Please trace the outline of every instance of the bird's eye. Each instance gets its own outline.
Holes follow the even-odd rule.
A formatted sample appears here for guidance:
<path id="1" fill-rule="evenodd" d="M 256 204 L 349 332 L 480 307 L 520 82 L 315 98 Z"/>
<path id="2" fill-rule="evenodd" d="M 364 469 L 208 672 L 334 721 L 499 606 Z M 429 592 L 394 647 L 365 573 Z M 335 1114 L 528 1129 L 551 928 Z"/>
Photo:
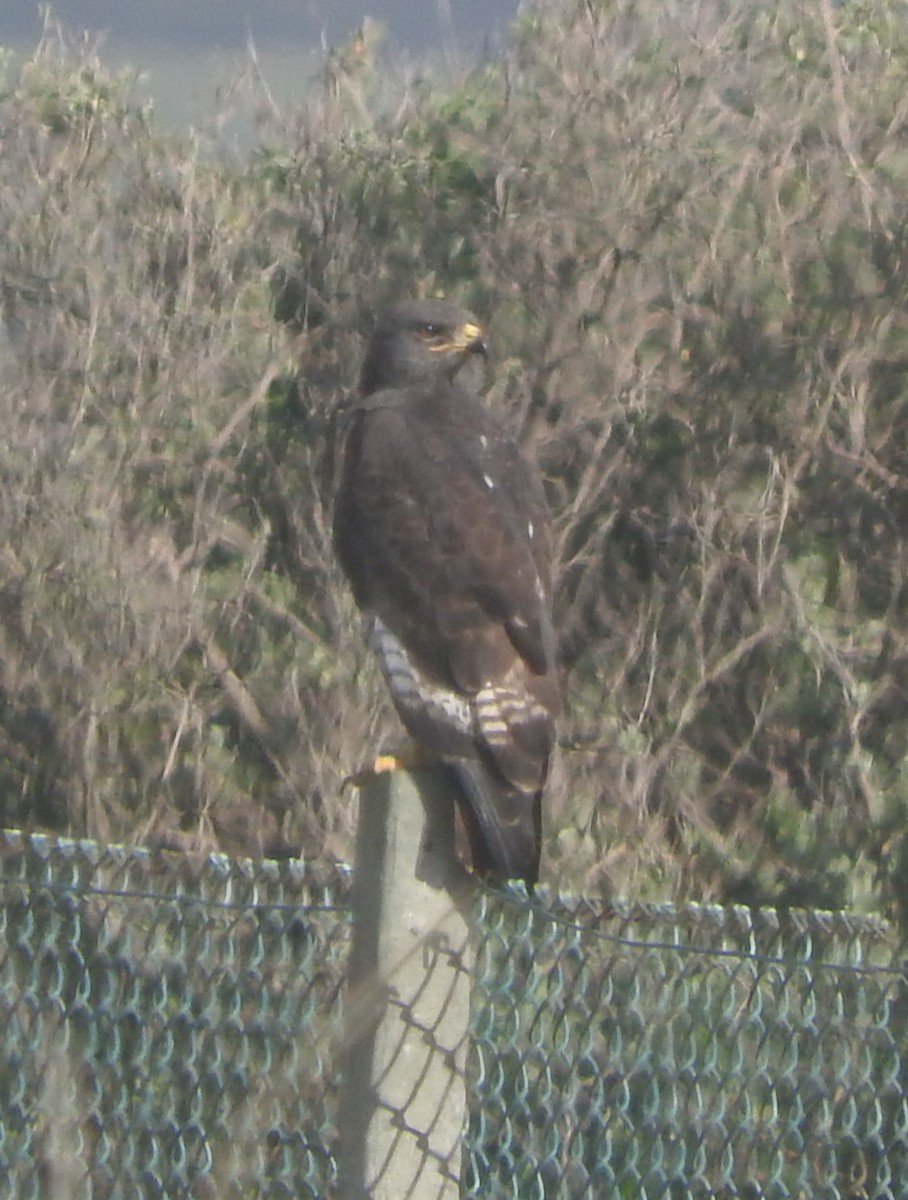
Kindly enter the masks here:
<path id="1" fill-rule="evenodd" d="M 441 330 L 439 325 L 432 323 L 425 323 L 418 328 L 418 332 L 419 336 L 427 340 L 431 339 L 439 335 Z"/>

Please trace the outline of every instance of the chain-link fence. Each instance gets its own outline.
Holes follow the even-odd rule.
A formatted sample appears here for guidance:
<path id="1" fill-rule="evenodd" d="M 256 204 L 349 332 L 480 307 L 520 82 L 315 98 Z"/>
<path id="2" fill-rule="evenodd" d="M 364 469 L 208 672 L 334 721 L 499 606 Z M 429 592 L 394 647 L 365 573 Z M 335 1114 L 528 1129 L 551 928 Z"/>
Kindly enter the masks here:
<path id="1" fill-rule="evenodd" d="M 464 1192 L 468 1197 L 561 1200 L 577 1198 L 848 1200 L 908 1197 L 908 1108 L 905 1052 L 908 992 L 897 945 L 884 922 L 829 914 L 610 904 L 546 897 L 484 896 L 478 905 Z M 136 851 L 5 833 L 0 839 L 0 1197 L 70 1200 L 318 1198 L 336 1195 L 337 1073 L 341 1035 L 340 990 L 349 942 L 348 875 L 295 862 L 265 863 Z"/>
<path id="2" fill-rule="evenodd" d="M 478 919 L 481 942 L 474 991 L 475 1102 L 469 1149 L 471 1194 L 497 1198 L 640 1197 L 678 1200 L 740 1197 L 746 1200 L 836 1200 L 908 1196 L 907 981 L 883 922 L 838 914 L 689 906 L 625 906 L 558 900 L 541 911 L 487 901 Z"/>
<path id="3" fill-rule="evenodd" d="M 335 1079 L 329 1066 L 338 1028 L 338 996 L 349 938 L 342 873 L 325 876 L 297 862 L 238 862 L 219 857 L 148 853 L 8 834 L 0 836 L 2 891 L 0 942 L 0 1194 L 19 1200 L 116 1200 L 296 1197 L 322 1200 L 330 1195 L 333 1172 Z"/>

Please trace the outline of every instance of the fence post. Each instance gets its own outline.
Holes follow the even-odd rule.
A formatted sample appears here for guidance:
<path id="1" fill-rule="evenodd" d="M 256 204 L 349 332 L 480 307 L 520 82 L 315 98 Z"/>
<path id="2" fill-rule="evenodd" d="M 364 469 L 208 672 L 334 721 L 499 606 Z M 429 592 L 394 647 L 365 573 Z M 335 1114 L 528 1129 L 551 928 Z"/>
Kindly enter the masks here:
<path id="1" fill-rule="evenodd" d="M 340 1200 L 456 1200 L 460 1195 L 461 1141 L 466 1109 L 464 1074 L 470 995 L 469 930 L 466 911 L 472 885 L 454 857 L 453 785 L 440 768 L 394 772 L 373 776 L 360 790 L 353 892 L 353 945 L 347 998 L 345 1078 L 340 1115 Z"/>

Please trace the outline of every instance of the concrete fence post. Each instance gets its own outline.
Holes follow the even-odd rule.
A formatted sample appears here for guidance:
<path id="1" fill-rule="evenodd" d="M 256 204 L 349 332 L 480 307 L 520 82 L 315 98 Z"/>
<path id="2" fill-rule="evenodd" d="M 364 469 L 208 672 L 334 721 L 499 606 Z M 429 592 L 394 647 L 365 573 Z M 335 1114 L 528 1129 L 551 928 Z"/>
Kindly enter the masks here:
<path id="1" fill-rule="evenodd" d="M 394 771 L 373 776 L 361 789 L 353 889 L 353 945 L 347 997 L 345 1079 L 340 1116 L 340 1200 L 459 1200 L 461 1143 L 466 1111 L 464 1076 L 471 984 L 468 909 L 472 884 L 454 857 L 453 785 L 440 768 L 412 772 Z"/>

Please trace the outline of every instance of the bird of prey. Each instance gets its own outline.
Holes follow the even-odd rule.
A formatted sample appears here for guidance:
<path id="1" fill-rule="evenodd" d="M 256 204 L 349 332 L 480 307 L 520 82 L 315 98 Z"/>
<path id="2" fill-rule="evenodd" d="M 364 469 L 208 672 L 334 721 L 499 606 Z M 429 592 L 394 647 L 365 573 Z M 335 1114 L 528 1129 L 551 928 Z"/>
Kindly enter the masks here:
<path id="1" fill-rule="evenodd" d="M 482 330 L 472 315 L 442 300 L 418 300 L 394 306 L 380 318 L 364 359 L 358 396 L 347 418 L 339 453 L 339 481 L 334 520 L 334 543 L 397 711 L 410 735 L 455 775 L 474 870 L 490 878 L 536 881 L 540 857 L 541 801 L 554 745 L 559 696 L 551 605 L 551 545 L 547 510 L 540 478 L 478 396 L 457 380 L 459 370 L 471 356 L 486 351 Z"/>

